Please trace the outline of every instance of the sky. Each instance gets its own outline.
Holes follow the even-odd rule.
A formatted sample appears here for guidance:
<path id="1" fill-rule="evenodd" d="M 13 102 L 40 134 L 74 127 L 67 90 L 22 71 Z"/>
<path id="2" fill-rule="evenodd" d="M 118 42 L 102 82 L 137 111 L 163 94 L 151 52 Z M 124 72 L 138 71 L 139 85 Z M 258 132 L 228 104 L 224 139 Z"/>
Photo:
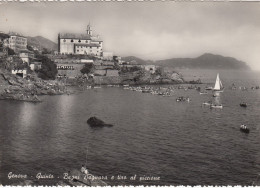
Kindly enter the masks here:
<path id="1" fill-rule="evenodd" d="M 26 36 L 42 36 L 51 40 L 57 43 L 57 37 L 59 32 L 85 33 L 89 21 L 92 26 L 94 34 L 100 35 L 104 42 L 104 51 L 111 51 L 120 56 L 128 56 L 133 55 L 148 60 L 155 60 L 185 57 L 197 57 L 205 53 L 210 53 L 233 57 L 237 59 L 245 62 L 254 70 L 260 70 L 260 2 L 201 2 L 195 2 L 157 1 L 155 2 L 65 2 L 61 3 L 55 2 L 30 2 L 22 3 L 12 2 L 0 4 L 0 31 L 8 32 L 13 31 L 18 32 Z"/>

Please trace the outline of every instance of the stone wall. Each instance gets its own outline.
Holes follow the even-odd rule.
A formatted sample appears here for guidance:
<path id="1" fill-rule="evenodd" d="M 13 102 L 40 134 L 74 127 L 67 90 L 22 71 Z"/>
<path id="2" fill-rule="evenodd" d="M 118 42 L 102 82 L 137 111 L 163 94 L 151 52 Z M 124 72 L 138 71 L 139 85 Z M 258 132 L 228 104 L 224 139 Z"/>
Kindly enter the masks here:
<path id="1" fill-rule="evenodd" d="M 110 77 L 104 76 L 95 76 L 94 79 L 94 83 L 97 84 L 105 85 L 114 84 L 121 84 L 121 78 L 118 76 L 108 76 Z"/>

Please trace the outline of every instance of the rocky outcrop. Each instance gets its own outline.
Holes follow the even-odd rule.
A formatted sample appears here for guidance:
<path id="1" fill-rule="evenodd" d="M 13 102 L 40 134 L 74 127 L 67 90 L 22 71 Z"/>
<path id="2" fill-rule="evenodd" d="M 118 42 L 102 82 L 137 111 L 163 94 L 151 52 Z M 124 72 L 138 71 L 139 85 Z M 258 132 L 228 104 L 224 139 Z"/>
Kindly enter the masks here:
<path id="1" fill-rule="evenodd" d="M 94 83 L 97 84 L 107 85 L 110 84 L 129 84 L 133 85 L 152 84 L 166 84 L 183 83 L 185 82 L 181 75 L 175 72 L 167 73 L 159 74 L 161 73 L 153 74 L 152 74 L 148 71 L 140 70 L 138 71 L 121 73 L 119 76 L 110 76 L 112 77 L 104 76 L 95 76 L 94 79 Z"/>
<path id="2" fill-rule="evenodd" d="M 32 75 L 26 78 L 23 78 L 16 75 L 14 75 L 5 70 L 0 69 L 0 99 L 18 100 L 32 102 L 39 102 L 41 101 L 38 96 L 39 95 L 54 95 L 61 94 L 65 93 L 66 89 L 65 85 L 63 83 L 56 81 L 45 81 L 39 78 L 35 75 Z"/>
<path id="3" fill-rule="evenodd" d="M 87 121 L 88 124 L 92 127 L 111 127 L 114 125 L 110 124 L 107 124 L 103 121 L 95 117 L 90 117 Z"/>

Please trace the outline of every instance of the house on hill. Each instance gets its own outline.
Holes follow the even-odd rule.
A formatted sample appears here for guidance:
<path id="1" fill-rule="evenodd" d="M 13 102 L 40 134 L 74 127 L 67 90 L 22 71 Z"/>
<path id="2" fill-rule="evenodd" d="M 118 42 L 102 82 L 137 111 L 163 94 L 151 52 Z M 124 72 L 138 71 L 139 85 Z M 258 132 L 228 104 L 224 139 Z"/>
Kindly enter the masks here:
<path id="1" fill-rule="evenodd" d="M 30 62 L 35 59 L 35 57 L 34 52 L 30 51 L 26 49 L 24 50 L 20 50 L 19 55 L 20 58 L 22 59 L 23 63 L 27 63 L 29 65 Z"/>
<path id="2" fill-rule="evenodd" d="M 16 53 L 20 52 L 22 50 L 26 50 L 27 48 L 27 38 L 23 36 L 20 34 L 12 32 L 10 32 L 9 35 L 10 36 L 8 42 L 8 44 L 9 48 L 13 49 Z"/>

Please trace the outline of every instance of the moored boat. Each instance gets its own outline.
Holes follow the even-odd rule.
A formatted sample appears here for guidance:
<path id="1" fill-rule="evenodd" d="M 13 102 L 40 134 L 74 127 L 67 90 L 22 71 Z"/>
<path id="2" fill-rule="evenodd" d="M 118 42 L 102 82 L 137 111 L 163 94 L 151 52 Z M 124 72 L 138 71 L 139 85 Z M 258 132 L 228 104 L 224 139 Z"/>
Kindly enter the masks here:
<path id="1" fill-rule="evenodd" d="M 209 106 L 212 105 L 212 102 L 210 101 L 206 102 L 204 102 L 201 104 Z"/>
<path id="2" fill-rule="evenodd" d="M 221 109 L 223 108 L 223 105 L 212 104 L 211 103 L 210 108 Z"/>
<path id="3" fill-rule="evenodd" d="M 206 85 L 205 90 L 213 90 L 213 87 L 209 86 L 207 86 Z"/>

